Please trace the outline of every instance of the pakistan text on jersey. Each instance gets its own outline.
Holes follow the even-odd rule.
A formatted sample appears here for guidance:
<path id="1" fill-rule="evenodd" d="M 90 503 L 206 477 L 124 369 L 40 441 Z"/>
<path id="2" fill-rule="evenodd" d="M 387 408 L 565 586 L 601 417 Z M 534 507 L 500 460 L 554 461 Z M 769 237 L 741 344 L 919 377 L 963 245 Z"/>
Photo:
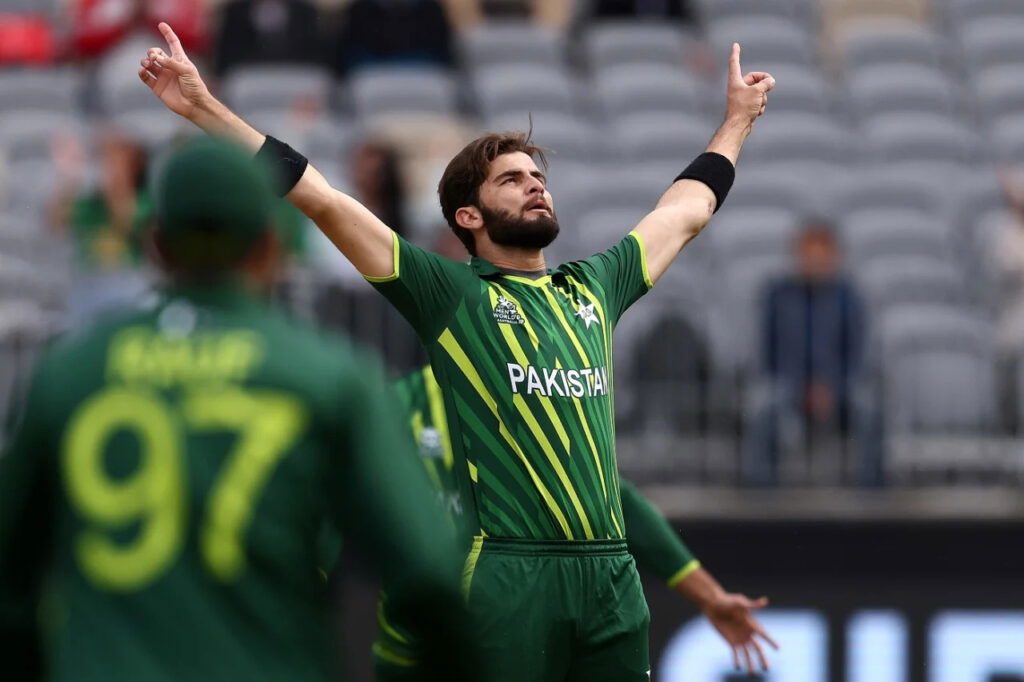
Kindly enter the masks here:
<path id="1" fill-rule="evenodd" d="M 507 363 L 508 375 L 512 390 L 514 394 L 524 393 L 530 395 L 534 394 L 546 397 L 592 397 L 608 395 L 609 385 L 607 371 L 604 366 L 579 369 L 545 368 L 537 368 L 531 365 L 525 367 L 516 363 Z"/>

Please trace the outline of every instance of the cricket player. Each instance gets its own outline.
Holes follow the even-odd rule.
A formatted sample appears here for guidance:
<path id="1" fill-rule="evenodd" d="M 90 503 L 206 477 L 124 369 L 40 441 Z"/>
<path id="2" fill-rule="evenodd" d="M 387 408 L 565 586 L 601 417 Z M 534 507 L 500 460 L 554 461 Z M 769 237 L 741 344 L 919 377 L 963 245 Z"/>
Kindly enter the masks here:
<path id="1" fill-rule="evenodd" d="M 270 224 L 272 195 L 268 180 L 247 153 L 226 143 L 205 138 L 174 153 L 158 180 L 155 253 L 170 284 L 153 307 L 120 313 L 56 342 L 38 365 L 18 427 L 0 465 L 0 680 L 179 682 L 183 680 L 318 682 L 336 678 L 326 585 L 319 573 L 318 539 L 325 527 L 339 530 L 363 549 L 392 587 L 393 603 L 430 641 L 425 647 L 432 679 L 478 680 L 461 613 L 464 608 L 458 585 L 461 562 L 450 527 L 439 514 L 427 479 L 374 361 L 344 344 L 296 323 L 261 302 L 260 294 L 273 280 L 278 249 Z"/>
<path id="2" fill-rule="evenodd" d="M 768 605 L 765 597 L 753 601 L 743 595 L 726 592 L 700 563 L 663 516 L 631 483 L 620 477 L 619 482 L 628 548 L 636 560 L 701 609 L 732 649 L 734 664 L 753 673 L 757 662 L 766 668 L 769 662 L 760 659 L 755 642 L 756 637 L 777 646 L 754 617 L 753 611 Z M 452 522 L 459 531 L 465 530 L 464 505 L 453 476 L 455 458 L 448 432 L 442 391 L 428 365 L 405 376 L 395 383 L 396 390 L 408 412 L 410 429 L 418 446 L 422 462 L 435 486 L 440 504 L 452 516 Z M 378 607 L 378 636 L 373 649 L 377 682 L 419 682 L 423 678 L 417 662 L 417 646 L 415 634 L 389 614 L 386 589 Z"/>
<path id="3" fill-rule="evenodd" d="M 281 141 L 255 130 L 213 97 L 168 24 L 159 25 L 171 53 L 154 46 L 142 58 L 138 76 L 166 106 L 210 134 L 234 140 L 277 168 L 277 191 L 310 217 L 362 274 L 405 316 L 422 341 L 443 396 L 455 461 L 454 477 L 475 535 L 465 563 L 463 584 L 485 658 L 501 682 L 647 682 L 650 671 L 648 647 L 649 614 L 633 559 L 628 551 L 614 447 L 612 332 L 624 312 L 658 281 L 684 246 L 698 235 L 727 197 L 741 148 L 765 106 L 775 79 L 763 71 L 742 75 L 739 44 L 732 46 L 724 120 L 705 151 L 673 178 L 666 178 L 667 189 L 652 212 L 608 250 L 587 259 L 549 268 L 542 251 L 558 234 L 559 226 L 543 169 L 543 152 L 523 133 L 488 134 L 468 144 L 448 165 L 438 186 L 442 213 L 473 259 L 458 263 L 410 245 L 353 198 L 333 189 L 305 157 Z"/>

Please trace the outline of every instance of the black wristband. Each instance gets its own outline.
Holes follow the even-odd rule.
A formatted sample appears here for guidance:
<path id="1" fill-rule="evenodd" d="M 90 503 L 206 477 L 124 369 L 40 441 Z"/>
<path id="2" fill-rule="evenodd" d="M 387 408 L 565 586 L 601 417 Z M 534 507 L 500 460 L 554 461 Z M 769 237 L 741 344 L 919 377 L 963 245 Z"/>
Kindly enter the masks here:
<path id="1" fill-rule="evenodd" d="M 273 189 L 278 196 L 283 197 L 296 185 L 301 178 L 308 164 L 308 159 L 285 143 L 271 136 L 267 135 L 264 143 L 257 153 L 255 158 L 261 162 L 266 164 L 270 170 Z"/>
<path id="2" fill-rule="evenodd" d="M 735 180 L 735 167 L 727 158 L 720 154 L 712 152 L 704 152 L 693 160 L 685 170 L 676 177 L 675 181 L 686 179 L 692 179 L 703 183 L 711 189 L 717 200 L 715 212 L 722 206 Z"/>

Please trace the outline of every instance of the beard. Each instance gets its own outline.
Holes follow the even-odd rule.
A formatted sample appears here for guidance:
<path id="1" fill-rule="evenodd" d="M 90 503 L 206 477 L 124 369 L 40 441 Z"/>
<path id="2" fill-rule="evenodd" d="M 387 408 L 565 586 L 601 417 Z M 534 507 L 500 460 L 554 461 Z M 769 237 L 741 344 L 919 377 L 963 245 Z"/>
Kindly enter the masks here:
<path id="1" fill-rule="evenodd" d="M 556 215 L 545 216 L 541 215 L 534 218 L 515 216 L 507 211 L 499 209 L 495 210 L 482 205 L 479 208 L 484 221 L 484 229 L 493 243 L 503 246 L 522 249 L 543 249 L 552 243 L 559 233 L 560 227 Z"/>

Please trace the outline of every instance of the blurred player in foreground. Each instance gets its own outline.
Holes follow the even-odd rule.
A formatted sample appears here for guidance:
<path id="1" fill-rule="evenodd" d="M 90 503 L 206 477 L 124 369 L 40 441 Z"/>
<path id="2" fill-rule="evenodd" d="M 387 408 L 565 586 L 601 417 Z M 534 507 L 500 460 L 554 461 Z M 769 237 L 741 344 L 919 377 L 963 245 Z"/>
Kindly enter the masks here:
<path id="1" fill-rule="evenodd" d="M 464 637 L 458 579 L 461 560 L 401 421 L 394 419 L 394 398 L 372 360 L 275 312 L 258 299 L 276 273 L 277 245 L 269 225 L 272 195 L 267 179 L 248 154 L 226 143 L 207 139 L 189 144 L 169 160 L 159 181 L 154 251 L 171 284 L 152 308 L 119 314 L 56 343 L 38 365 L 19 427 L 0 466 L 0 679 L 153 682 L 189 680 L 313 682 L 335 678 L 326 584 L 319 574 L 318 536 L 332 525 L 362 547 L 393 587 L 396 605 L 430 641 L 427 648 L 431 678 L 469 680 L 473 657 Z"/>
<path id="2" fill-rule="evenodd" d="M 639 563 L 666 581 L 667 585 L 693 602 L 706 616 L 732 649 L 734 664 L 753 673 L 755 657 L 753 641 L 756 635 L 775 644 L 754 617 L 753 611 L 768 605 L 765 597 L 753 601 L 742 595 L 726 592 L 700 563 L 657 509 L 629 482 L 620 477 L 622 508 L 629 551 Z M 455 459 L 447 429 L 447 420 L 441 389 L 428 365 L 396 381 L 396 390 L 409 413 L 409 423 L 424 465 L 437 491 L 439 501 L 451 516 L 456 528 L 464 525 L 464 505 L 452 473 Z M 378 635 L 374 650 L 377 682 L 419 682 L 424 677 L 417 663 L 419 649 L 414 633 L 390 614 L 385 587 L 378 610 Z"/>
<path id="3" fill-rule="evenodd" d="M 466 559 L 464 584 L 486 660 L 495 670 L 496 680 L 512 682 L 647 682 L 650 673 L 648 643 L 649 614 L 634 562 L 627 549 L 614 445 L 611 332 L 625 311 L 655 284 L 685 245 L 703 229 L 730 190 L 740 149 L 764 109 L 774 80 L 768 73 L 741 74 L 739 45 L 734 45 L 730 60 L 725 118 L 706 150 L 673 179 L 655 209 L 613 248 L 589 258 L 548 270 L 542 250 L 556 238 L 559 227 L 543 172 L 536 165 L 544 156 L 525 133 L 490 134 L 469 143 L 449 164 L 439 185 L 442 213 L 474 258 L 469 264 L 452 261 L 409 244 L 352 198 L 333 189 L 307 159 L 287 145 L 252 128 L 212 96 L 169 25 L 159 25 L 172 53 L 152 47 L 142 59 L 139 77 L 166 106 L 212 135 L 230 138 L 276 166 L 279 192 L 311 218 L 363 275 L 406 317 L 420 337 L 442 390 L 456 465 L 453 470 L 475 537 Z M 767 665 L 758 640 L 750 640 L 761 665 Z"/>

